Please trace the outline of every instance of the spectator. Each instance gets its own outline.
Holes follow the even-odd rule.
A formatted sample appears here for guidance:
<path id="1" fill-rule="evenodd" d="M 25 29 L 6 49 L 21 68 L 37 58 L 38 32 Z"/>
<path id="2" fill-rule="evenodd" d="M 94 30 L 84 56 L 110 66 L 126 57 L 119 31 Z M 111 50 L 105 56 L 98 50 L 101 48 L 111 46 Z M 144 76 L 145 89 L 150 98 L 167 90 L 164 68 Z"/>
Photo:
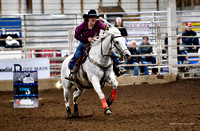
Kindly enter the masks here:
<path id="1" fill-rule="evenodd" d="M 130 43 L 130 47 L 129 50 L 132 56 L 133 55 L 139 55 L 139 53 L 136 48 L 136 43 L 137 42 L 133 41 Z M 137 65 L 138 64 L 142 64 L 142 62 L 141 57 L 137 56 L 139 57 L 131 57 L 130 61 L 129 59 L 127 63 L 129 64 L 133 64 Z M 139 72 L 138 74 L 138 68 L 140 67 L 136 66 L 133 66 L 134 72 L 134 76 L 138 76 Z M 148 68 L 149 67 L 145 66 L 140 68 L 144 68 L 144 71 L 145 75 L 149 75 Z"/>
<path id="2" fill-rule="evenodd" d="M 117 17 L 115 21 L 115 27 L 117 27 L 121 33 L 121 35 L 125 37 L 128 36 L 127 31 L 123 24 L 123 20 L 119 17 Z M 126 40 L 126 46 L 127 44 L 127 38 Z"/>
<path id="3" fill-rule="evenodd" d="M 187 55 L 187 52 L 183 46 L 179 46 L 178 48 L 177 46 L 177 54 L 182 55 Z M 182 64 L 189 59 L 188 58 L 187 56 L 178 56 L 178 62 L 179 60 Z M 182 45 L 180 42 L 180 37 L 177 37 L 177 45 Z"/>
<path id="4" fill-rule="evenodd" d="M 139 53 L 144 55 L 144 54 L 147 56 L 142 56 L 142 61 L 145 62 L 151 62 L 152 64 L 156 64 L 156 58 L 153 56 L 150 55 L 153 54 L 152 46 L 149 47 L 149 45 L 152 45 L 148 42 L 149 40 L 150 39 L 146 36 L 144 36 L 143 38 L 143 42 L 139 45 L 141 46 L 148 45 L 148 47 L 139 47 Z M 158 70 L 157 68 L 153 68 L 152 71 L 153 74 L 157 74 Z"/>
<path id="5" fill-rule="evenodd" d="M 185 38 L 183 37 L 182 39 L 183 45 L 199 45 L 199 39 L 197 38 L 190 38 L 192 37 Z M 192 30 L 192 23 L 190 22 L 187 23 L 187 28 L 182 34 L 182 36 L 197 36 L 196 32 Z M 189 51 L 192 51 L 192 47 L 188 47 Z M 195 49 L 196 51 L 199 49 Z"/>
<path id="6" fill-rule="evenodd" d="M 115 21 L 115 27 L 119 28 L 120 31 L 122 36 L 128 36 L 126 28 L 124 27 L 122 19 L 119 17 L 117 17 Z"/>

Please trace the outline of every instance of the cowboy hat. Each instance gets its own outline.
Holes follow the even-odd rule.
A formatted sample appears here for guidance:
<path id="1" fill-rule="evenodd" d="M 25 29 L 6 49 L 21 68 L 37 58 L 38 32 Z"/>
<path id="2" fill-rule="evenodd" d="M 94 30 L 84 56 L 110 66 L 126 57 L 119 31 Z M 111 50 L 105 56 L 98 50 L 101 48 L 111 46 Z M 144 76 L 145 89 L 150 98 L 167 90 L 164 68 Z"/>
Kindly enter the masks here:
<path id="1" fill-rule="evenodd" d="M 99 17 L 99 16 L 95 10 L 93 9 L 92 9 L 87 13 L 89 14 L 84 14 L 83 17 L 84 19 L 88 19 L 89 17 L 96 16 L 98 19 Z"/>

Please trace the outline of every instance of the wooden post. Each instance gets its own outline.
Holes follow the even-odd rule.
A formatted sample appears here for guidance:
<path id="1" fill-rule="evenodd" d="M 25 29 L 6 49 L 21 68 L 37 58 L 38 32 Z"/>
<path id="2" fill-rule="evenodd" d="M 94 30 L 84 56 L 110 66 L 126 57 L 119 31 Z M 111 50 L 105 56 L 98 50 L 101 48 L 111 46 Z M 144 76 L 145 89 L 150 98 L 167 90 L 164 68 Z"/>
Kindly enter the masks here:
<path id="1" fill-rule="evenodd" d="M 156 3 L 157 11 L 159 11 L 159 0 L 156 0 Z"/>
<path id="2" fill-rule="evenodd" d="M 121 0 L 118 0 L 118 6 L 121 7 Z"/>
<path id="3" fill-rule="evenodd" d="M 64 0 L 61 0 L 61 13 L 64 14 Z"/>
<path id="4" fill-rule="evenodd" d="M 102 6 L 102 0 L 100 0 L 99 5 L 100 9 Z"/>
<path id="5" fill-rule="evenodd" d="M 42 14 L 44 14 L 44 0 L 41 0 L 41 4 Z"/>
<path id="6" fill-rule="evenodd" d="M 140 4 L 140 0 L 138 0 L 138 11 L 139 13 L 141 9 Z"/>
<path id="7" fill-rule="evenodd" d="M 184 10 L 185 6 L 185 0 L 182 0 L 181 6 L 181 10 Z"/>
<path id="8" fill-rule="evenodd" d="M 32 13 L 32 0 L 27 0 L 27 13 Z"/>
<path id="9" fill-rule="evenodd" d="M 83 16 L 84 10 L 84 0 L 81 0 L 81 12 Z"/>
<path id="10" fill-rule="evenodd" d="M 194 0 L 191 0 L 191 8 L 193 11 L 194 7 Z"/>
<path id="11" fill-rule="evenodd" d="M 22 1 L 20 0 L 19 1 L 19 13 L 21 14 Z"/>

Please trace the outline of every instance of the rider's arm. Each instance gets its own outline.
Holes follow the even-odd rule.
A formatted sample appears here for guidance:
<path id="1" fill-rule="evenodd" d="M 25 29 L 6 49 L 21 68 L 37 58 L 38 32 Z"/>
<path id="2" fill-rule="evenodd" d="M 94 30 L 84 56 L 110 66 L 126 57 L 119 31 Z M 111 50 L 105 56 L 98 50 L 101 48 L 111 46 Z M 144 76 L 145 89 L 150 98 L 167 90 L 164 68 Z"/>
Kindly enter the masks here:
<path id="1" fill-rule="evenodd" d="M 98 20 L 98 24 L 100 28 L 100 29 L 104 30 L 106 26 L 105 24 Z"/>
<path id="2" fill-rule="evenodd" d="M 77 27 L 75 31 L 75 37 L 76 39 L 85 43 L 89 42 L 88 41 L 88 38 L 86 37 L 84 37 L 82 33 L 83 33 L 84 30 L 85 32 L 84 27 L 84 23 L 83 23 Z"/>

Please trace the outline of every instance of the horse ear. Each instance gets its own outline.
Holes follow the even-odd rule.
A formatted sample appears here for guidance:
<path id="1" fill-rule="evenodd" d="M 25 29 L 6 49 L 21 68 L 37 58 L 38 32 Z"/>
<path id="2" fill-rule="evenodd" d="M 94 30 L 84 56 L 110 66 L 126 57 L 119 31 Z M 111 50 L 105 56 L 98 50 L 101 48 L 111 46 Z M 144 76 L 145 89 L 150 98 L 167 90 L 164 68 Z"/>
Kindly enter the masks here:
<path id="1" fill-rule="evenodd" d="M 103 35 L 104 30 L 100 30 L 99 36 L 100 38 L 104 36 Z"/>
<path id="2" fill-rule="evenodd" d="M 111 36 L 111 42 L 113 40 L 115 36 L 114 35 L 113 33 Z"/>
<path id="3" fill-rule="evenodd" d="M 113 25 L 108 26 L 112 28 L 116 26 Z"/>

